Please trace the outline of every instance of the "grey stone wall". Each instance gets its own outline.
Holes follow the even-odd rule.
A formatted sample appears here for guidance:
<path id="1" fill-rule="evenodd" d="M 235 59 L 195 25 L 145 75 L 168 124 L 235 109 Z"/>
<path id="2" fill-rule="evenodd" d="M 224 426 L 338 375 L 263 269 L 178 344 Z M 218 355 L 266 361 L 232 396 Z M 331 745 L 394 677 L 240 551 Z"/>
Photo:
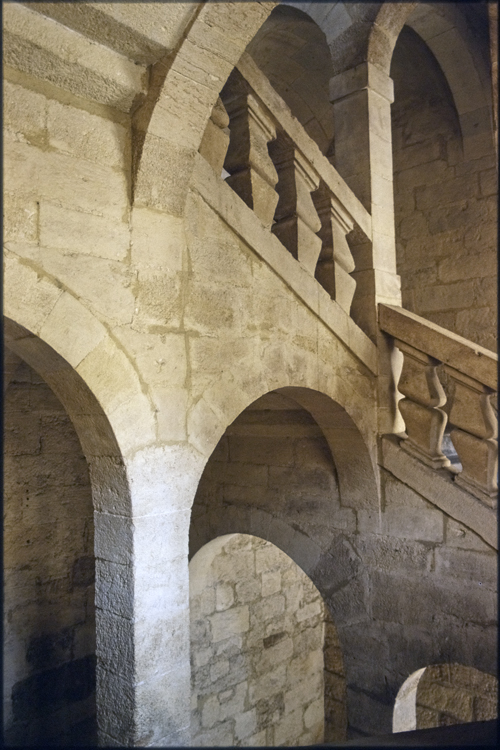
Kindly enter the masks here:
<path id="1" fill-rule="evenodd" d="M 214 540 L 199 551 L 190 564 L 191 653 L 192 665 L 192 742 L 196 746 L 298 746 L 322 742 L 324 738 L 325 695 L 324 676 L 325 609 L 320 594 L 310 580 L 287 555 L 270 543 L 249 535 L 229 535 Z"/>
<path id="2" fill-rule="evenodd" d="M 415 672 L 403 685 L 397 696 L 394 712 L 393 726 L 394 732 L 398 732 L 496 719 L 498 712 L 498 681 L 496 677 L 473 668 L 452 663 L 431 665 Z"/>
<path id="3" fill-rule="evenodd" d="M 95 648 L 93 510 L 87 465 L 73 427 L 61 404 L 41 378 L 23 362 L 17 369 L 5 395 L 4 524 L 4 724 L 7 744 L 39 744 L 95 742 Z"/>

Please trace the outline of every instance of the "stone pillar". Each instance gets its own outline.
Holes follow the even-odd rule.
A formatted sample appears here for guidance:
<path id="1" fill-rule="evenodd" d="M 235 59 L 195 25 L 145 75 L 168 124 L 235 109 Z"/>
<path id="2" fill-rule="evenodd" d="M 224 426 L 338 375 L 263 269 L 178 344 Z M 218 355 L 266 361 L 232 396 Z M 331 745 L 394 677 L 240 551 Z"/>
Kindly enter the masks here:
<path id="1" fill-rule="evenodd" d="M 380 433 L 398 431 L 402 426 L 398 416 L 393 370 L 401 363 L 400 355 L 395 357 L 391 346 L 377 328 L 377 303 L 401 305 L 400 281 L 396 268 L 391 118 L 390 106 L 394 98 L 392 81 L 386 73 L 372 64 L 365 62 L 332 78 L 330 82 L 330 98 L 333 103 L 335 135 L 335 167 L 372 216 L 372 242 L 351 247 L 356 266 L 352 276 L 357 285 L 351 307 L 351 317 L 379 347 L 379 429 Z"/>
<path id="2" fill-rule="evenodd" d="M 400 305 L 400 282 L 396 270 L 391 119 L 390 106 L 393 100 L 393 84 L 388 75 L 370 63 L 363 63 L 355 68 L 339 74 L 330 80 L 330 98 L 333 104 L 335 132 L 335 167 L 372 216 L 373 242 L 354 249 L 356 268 L 353 276 L 357 284 L 351 315 L 372 339 L 376 339 L 378 329 L 376 309 L 377 302 Z"/>
<path id="3" fill-rule="evenodd" d="M 190 508 L 202 469 L 203 458 L 187 445 L 145 448 L 126 458 L 125 463 L 131 494 L 131 511 L 124 514 L 100 514 L 96 527 L 96 559 L 98 579 L 102 581 L 96 603 L 98 610 L 97 630 L 99 726 L 100 745 L 149 747 L 190 746 L 190 693 L 189 599 L 188 550 Z"/>

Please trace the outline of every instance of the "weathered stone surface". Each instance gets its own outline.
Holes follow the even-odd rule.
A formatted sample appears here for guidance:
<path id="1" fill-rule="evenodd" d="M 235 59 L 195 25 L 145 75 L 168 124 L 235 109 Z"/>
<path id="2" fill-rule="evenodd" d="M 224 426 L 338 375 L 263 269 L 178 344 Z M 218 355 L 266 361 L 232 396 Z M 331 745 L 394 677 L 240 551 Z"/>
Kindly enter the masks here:
<path id="1" fill-rule="evenodd" d="M 309 580 L 285 554 L 269 543 L 255 537 L 230 535 L 215 540 L 201 549 L 190 565 L 192 618 L 201 606 L 201 598 L 212 589 L 216 602 L 222 603 L 224 610 L 211 615 L 205 622 L 209 627 L 203 631 L 191 627 L 191 650 L 194 663 L 208 670 L 207 675 L 199 669 L 193 673 L 193 742 L 206 744 L 206 728 L 230 731 L 233 746 L 245 745 L 248 737 L 258 729 L 265 729 L 269 738 L 283 735 L 283 742 L 292 740 L 292 726 L 295 738 L 309 730 L 319 742 L 323 734 L 323 710 L 324 702 L 323 657 L 324 609 L 317 591 Z M 245 606 L 238 605 L 233 596 L 233 588 L 240 589 L 245 582 L 249 588 L 254 580 L 261 582 L 254 599 Z M 217 647 L 225 637 L 229 643 L 237 637 L 237 656 L 219 657 Z M 300 588 L 300 596 L 285 601 L 284 597 L 273 592 L 277 585 L 279 591 L 282 578 L 286 580 L 286 586 Z M 250 565 L 239 566 L 241 556 L 250 554 L 258 560 L 257 571 Z M 301 638 L 300 656 L 294 657 L 294 643 Z M 297 617 L 301 612 L 309 617 Z M 303 600 L 309 603 L 301 608 Z"/>
<path id="2" fill-rule="evenodd" d="M 326 642 L 326 676 L 301 658 L 322 651 L 321 617 L 316 600 L 280 568 L 279 556 L 248 550 L 221 559 L 216 587 L 192 593 L 191 632 L 199 647 L 192 661 L 199 692 L 191 727 L 202 744 L 277 744 L 341 740 L 347 719 L 357 732 L 389 732 L 394 696 L 407 675 L 429 663 L 459 662 L 493 672 L 496 642 L 494 509 L 448 473 L 434 472 L 381 435 L 396 430 L 394 377 L 400 365 L 376 319 L 375 299 L 399 305 L 399 273 L 405 306 L 474 343 L 447 354 L 480 370 L 495 346 L 497 213 L 495 156 L 491 125 L 486 57 L 486 18 L 471 8 L 382 8 L 379 15 L 365 4 L 300 4 L 293 8 L 268 2 L 185 4 L 10 4 L 4 14 L 5 315 L 13 357 L 7 360 L 8 404 L 5 459 L 6 545 L 16 562 L 5 570 L 7 629 L 5 664 L 7 722 L 33 707 L 25 687 L 45 685 L 43 660 L 54 679 L 46 691 L 53 699 L 74 663 L 89 664 L 97 653 L 97 702 L 101 745 L 189 745 L 188 538 L 191 524 L 193 551 L 223 533 L 252 533 L 288 554 L 314 582 L 333 614 L 341 639 Z M 349 288 L 335 301 L 312 275 L 313 253 L 303 269 L 270 231 L 274 192 L 266 136 L 261 138 L 252 164 L 269 178 L 256 215 L 220 177 L 228 124 L 216 100 L 237 64 L 259 103 L 251 112 L 282 139 L 287 133 L 295 158 L 290 205 L 318 248 L 310 189 L 320 181 L 349 214 L 337 239 Z M 89 724 L 96 704 L 91 694 L 58 707 L 22 731 L 16 718 L 15 744 L 74 743 L 77 726 Z M 491 697 L 447 681 L 457 702 L 482 720 L 491 713 Z M 426 723 L 458 720 L 448 703 L 443 711 L 419 706 L 417 714 Z M 235 610 L 249 615 L 236 619 L 240 634 L 226 635 L 223 616 Z M 57 393 L 69 416 L 46 391 L 45 381 Z M 340 73 L 332 85 L 335 107 L 328 101 L 327 80 Z M 93 552 L 97 554 L 96 595 L 93 589 Z M 28 375 L 18 356 L 40 373 Z M 250 676 L 242 653 L 251 650 Z M 436 344 L 433 325 L 424 338 Z M 344 681 L 351 685 L 346 708 Z"/>

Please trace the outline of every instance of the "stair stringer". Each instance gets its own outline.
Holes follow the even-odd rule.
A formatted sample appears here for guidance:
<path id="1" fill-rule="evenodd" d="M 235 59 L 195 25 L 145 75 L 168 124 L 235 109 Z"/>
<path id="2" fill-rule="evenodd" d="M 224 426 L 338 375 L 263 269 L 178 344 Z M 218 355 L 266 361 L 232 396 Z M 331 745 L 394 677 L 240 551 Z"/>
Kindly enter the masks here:
<path id="1" fill-rule="evenodd" d="M 400 447 L 398 437 L 393 435 L 384 435 L 381 440 L 380 465 L 398 479 L 448 515 L 474 532 L 493 548 L 498 551 L 497 515 L 496 510 L 487 506 L 454 482 L 454 476 L 448 469 L 433 469 L 422 463 Z"/>

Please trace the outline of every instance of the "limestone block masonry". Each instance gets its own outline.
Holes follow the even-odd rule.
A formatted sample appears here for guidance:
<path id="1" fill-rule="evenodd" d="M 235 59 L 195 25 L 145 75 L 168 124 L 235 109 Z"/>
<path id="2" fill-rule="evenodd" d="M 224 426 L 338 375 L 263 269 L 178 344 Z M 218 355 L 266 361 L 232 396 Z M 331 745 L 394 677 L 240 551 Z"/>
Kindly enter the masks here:
<path id="1" fill-rule="evenodd" d="M 321 743 L 324 737 L 324 654 L 325 608 L 318 590 L 290 558 L 269 542 L 247 535 L 229 535 L 212 541 L 198 552 L 190 563 L 190 599 L 192 682 L 192 743 L 196 746 L 296 746 Z"/>
<path id="2" fill-rule="evenodd" d="M 4 486 L 5 490 L 4 547 L 4 723 L 7 744 L 30 744 L 43 741 L 70 744 L 80 739 L 95 744 L 95 648 L 93 514 L 88 468 L 75 432 L 60 402 L 39 376 L 22 362 L 14 374 L 5 396 Z"/>
<path id="3" fill-rule="evenodd" d="M 444 478 L 396 442 L 404 427 L 397 405 L 400 359 L 378 318 L 378 303 L 400 306 L 400 276 L 405 306 L 490 349 L 495 326 L 496 183 L 487 3 L 357 3 L 215 2 L 6 3 L 4 10 L 4 304 L 6 353 L 5 568 L 5 713 L 8 742 L 72 743 L 77 733 L 108 747 L 188 747 L 193 734 L 202 742 L 290 744 L 390 732 L 395 697 L 409 675 L 427 665 L 452 663 L 494 674 L 497 666 L 497 567 L 492 504 Z M 190 557 L 226 534 L 252 535 L 261 541 L 231 557 L 251 560 L 247 569 L 235 564 L 201 594 L 192 669 L 190 642 Z M 253 207 L 230 186 L 239 176 L 266 187 Z M 240 76 L 251 86 L 240 123 L 228 96 Z M 257 566 L 269 543 L 294 564 Z M 281 207 L 272 216 L 274 155 L 280 172 Z M 295 244 L 275 227 L 278 215 L 294 229 Z M 324 287 L 315 274 L 316 259 L 330 275 Z M 249 654 L 249 677 L 238 671 Z M 303 603 L 289 598 L 299 585 Z"/>

